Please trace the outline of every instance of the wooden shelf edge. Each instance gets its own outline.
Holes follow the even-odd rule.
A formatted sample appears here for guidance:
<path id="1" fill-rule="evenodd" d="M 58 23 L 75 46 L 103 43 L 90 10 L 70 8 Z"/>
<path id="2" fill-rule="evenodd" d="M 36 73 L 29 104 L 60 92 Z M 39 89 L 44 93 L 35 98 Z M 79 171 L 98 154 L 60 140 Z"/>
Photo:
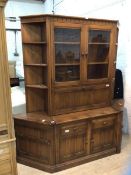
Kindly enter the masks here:
<path id="1" fill-rule="evenodd" d="M 44 85 L 24 85 L 28 88 L 33 88 L 44 89 L 48 89 L 48 87 Z"/>

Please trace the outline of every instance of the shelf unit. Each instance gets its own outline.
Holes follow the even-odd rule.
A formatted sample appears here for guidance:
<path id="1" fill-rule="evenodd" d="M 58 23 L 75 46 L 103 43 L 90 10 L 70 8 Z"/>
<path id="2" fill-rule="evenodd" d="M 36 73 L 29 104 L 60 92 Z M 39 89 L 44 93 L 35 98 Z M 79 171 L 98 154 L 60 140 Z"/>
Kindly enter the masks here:
<path id="1" fill-rule="evenodd" d="M 114 90 L 117 44 L 118 36 L 117 21 L 94 19 L 87 19 L 74 17 L 51 15 L 37 15 L 21 17 L 24 63 L 26 98 L 26 103 L 27 113 L 19 115 L 14 117 L 17 142 L 17 160 L 21 163 L 50 172 L 55 172 L 89 161 L 120 152 L 121 148 L 121 136 L 122 114 L 122 110 L 115 110 L 112 105 Z"/>
<path id="2" fill-rule="evenodd" d="M 48 73 L 47 54 L 47 34 L 46 29 L 47 31 L 46 21 L 42 22 L 36 22 L 22 23 L 22 40 L 23 46 L 24 64 L 25 84 L 26 90 L 26 94 L 27 112 L 40 111 L 48 111 L 47 106 L 44 104 L 48 103 Z"/>

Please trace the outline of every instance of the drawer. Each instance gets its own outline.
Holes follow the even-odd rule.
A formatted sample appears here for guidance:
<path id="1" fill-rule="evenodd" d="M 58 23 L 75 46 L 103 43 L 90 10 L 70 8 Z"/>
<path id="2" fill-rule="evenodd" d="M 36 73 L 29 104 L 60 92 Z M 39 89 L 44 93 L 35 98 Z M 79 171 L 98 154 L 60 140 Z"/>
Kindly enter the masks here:
<path id="1" fill-rule="evenodd" d="M 94 128 L 98 128 L 107 127 L 113 125 L 114 125 L 114 119 L 115 121 L 114 117 L 110 117 L 106 118 L 96 119 L 92 121 L 92 127 Z"/>
<path id="2" fill-rule="evenodd" d="M 64 136 L 73 135 L 78 134 L 76 135 L 82 134 L 86 132 L 87 125 L 84 121 L 83 123 L 68 125 L 66 125 L 62 126 L 60 130 L 61 130 L 61 135 Z"/>

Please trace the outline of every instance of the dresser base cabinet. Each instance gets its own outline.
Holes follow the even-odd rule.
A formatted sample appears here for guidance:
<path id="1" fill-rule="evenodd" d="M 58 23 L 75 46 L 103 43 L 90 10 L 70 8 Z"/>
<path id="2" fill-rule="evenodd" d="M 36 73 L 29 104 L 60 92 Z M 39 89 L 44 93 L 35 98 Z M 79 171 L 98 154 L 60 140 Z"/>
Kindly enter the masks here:
<path id="1" fill-rule="evenodd" d="M 49 117 L 45 114 L 41 113 L 31 113 L 20 115 L 14 116 L 14 119 L 16 138 L 17 158 L 18 162 L 23 164 L 37 168 L 52 173 L 84 163 L 94 160 L 120 152 L 121 143 L 122 113 L 117 111 L 110 107 L 105 107 L 107 108 L 102 108 L 91 110 L 73 113 L 68 114 Z"/>

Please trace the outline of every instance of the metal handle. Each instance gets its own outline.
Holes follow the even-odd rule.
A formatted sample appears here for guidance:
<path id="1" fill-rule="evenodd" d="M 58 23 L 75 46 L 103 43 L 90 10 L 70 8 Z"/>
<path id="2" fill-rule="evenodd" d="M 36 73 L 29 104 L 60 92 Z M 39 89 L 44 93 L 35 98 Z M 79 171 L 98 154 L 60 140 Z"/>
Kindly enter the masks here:
<path id="1" fill-rule="evenodd" d="M 68 133 L 71 131 L 68 129 L 67 129 L 63 132 Z"/>
<path id="2" fill-rule="evenodd" d="M 106 87 L 109 87 L 111 85 L 107 84 L 106 83 Z"/>
<path id="3" fill-rule="evenodd" d="M 108 122 L 103 122 L 103 125 L 106 125 L 107 123 Z"/>

